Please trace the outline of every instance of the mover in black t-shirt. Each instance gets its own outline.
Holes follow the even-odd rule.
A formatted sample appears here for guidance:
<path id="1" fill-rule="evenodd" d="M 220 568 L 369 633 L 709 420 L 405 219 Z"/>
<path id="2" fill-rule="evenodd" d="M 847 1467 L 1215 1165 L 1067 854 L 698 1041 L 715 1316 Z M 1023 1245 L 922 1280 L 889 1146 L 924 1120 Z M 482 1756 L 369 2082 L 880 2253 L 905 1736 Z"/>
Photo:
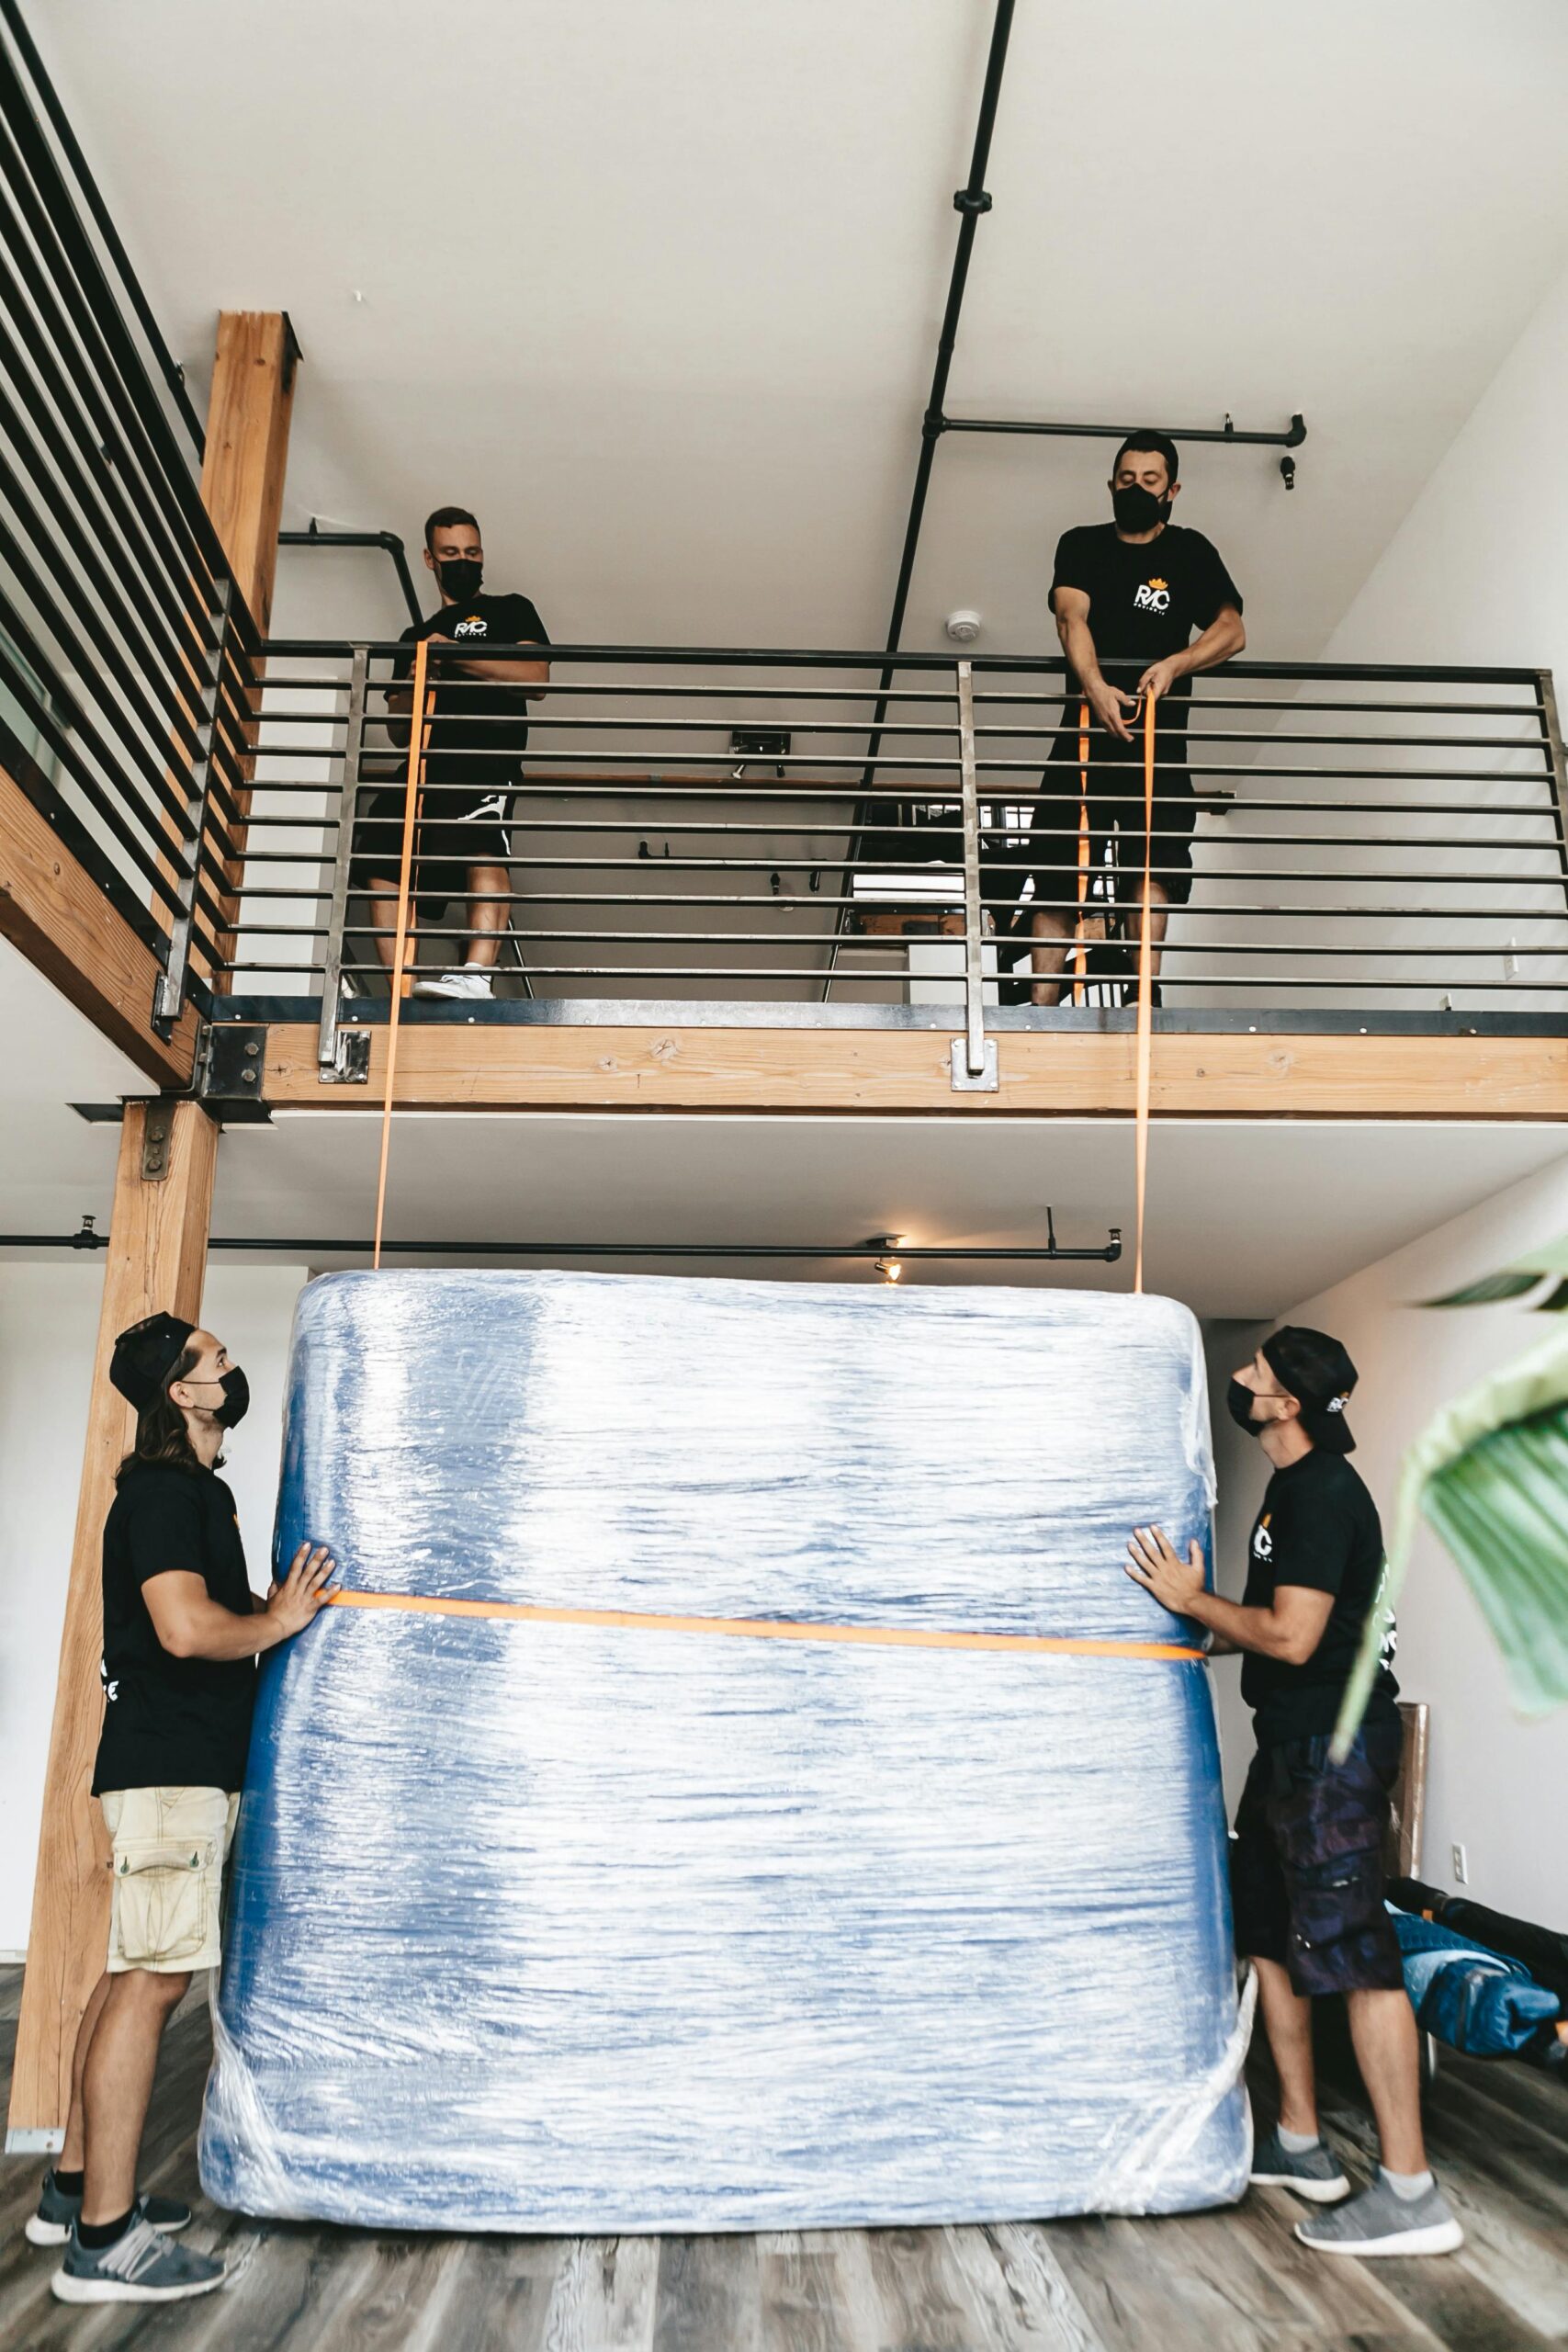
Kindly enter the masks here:
<path id="1" fill-rule="evenodd" d="M 1009 848 L 1016 866 L 989 893 L 1010 906 L 1031 876 L 1034 896 L 1013 918 L 1033 936 L 1032 998 L 1041 1005 L 1059 1002 L 1069 944 L 1080 925 L 1099 919 L 1090 890 L 1111 868 L 1131 962 L 1141 933 L 1145 828 L 1143 728 L 1135 722 L 1142 695 L 1156 696 L 1156 820 L 1149 841 L 1151 944 L 1156 982 L 1169 904 L 1185 904 L 1191 885 L 1191 836 L 1197 814 L 1187 763 L 1186 728 L 1192 676 L 1238 653 L 1245 643 L 1241 594 L 1210 540 L 1168 520 L 1180 486 L 1176 447 L 1166 435 L 1153 431 L 1133 434 L 1118 452 L 1111 479 L 1113 521 L 1066 530 L 1058 543 L 1050 601 L 1068 666 L 1062 718 L 1027 835 Z"/>
<path id="2" fill-rule="evenodd" d="M 166 2243 L 192 2216 L 176 2199 L 136 2198 L 135 2165 L 163 2030 L 196 1971 L 218 1965 L 222 1876 L 245 1768 L 257 1656 L 305 1628 L 331 1596 L 332 1562 L 323 1547 L 304 1546 L 264 1602 L 251 1594 L 231 1492 L 216 1474 L 223 1435 L 244 1416 L 249 1385 L 218 1338 L 171 1314 L 155 1315 L 118 1335 L 109 1378 L 138 1411 L 135 1446 L 121 1464 L 103 1535 L 103 1721 L 93 1782 L 110 1842 L 112 1892 L 107 1963 L 78 2027 L 65 2143 L 26 2228 L 30 2242 L 67 2248 L 53 2290 L 64 2301 L 174 2300 L 212 2290 L 223 2278 L 222 2264 Z"/>
<path id="3" fill-rule="evenodd" d="M 1280 2084 L 1280 2124 L 1256 2150 L 1251 2177 L 1338 2209 L 1296 2229 L 1307 2245 L 1356 2255 L 1440 2253 L 1459 2245 L 1463 2234 L 1427 2168 L 1420 2116 L 1417 2028 L 1404 1989 L 1400 1948 L 1384 1900 L 1383 1851 L 1403 1746 L 1389 1623 L 1366 1713 L 1343 1760 L 1335 1761 L 1330 1741 L 1369 1620 L 1381 1623 L 1382 1533 L 1374 1501 L 1346 1457 L 1353 1447 L 1344 1411 L 1358 1377 L 1344 1346 L 1324 1333 L 1290 1326 L 1273 1334 L 1231 1380 L 1226 1404 L 1234 1420 L 1260 1442 L 1272 1473 L 1249 1540 L 1247 1580 L 1240 1604 L 1208 1590 L 1200 1546 L 1183 1562 L 1157 1528 L 1134 1532 L 1127 1572 L 1167 1608 L 1207 1629 L 1205 1650 L 1243 1653 L 1242 1692 L 1254 1711 L 1258 1746 L 1238 1808 L 1230 1863 L 1236 1951 L 1257 1969 L 1261 2013 Z M 1318 2132 L 1309 2000 L 1326 1993 L 1345 1996 L 1359 2064 L 1378 2121 L 1382 2166 L 1372 2184 L 1352 2199 L 1341 2166 Z"/>
<path id="4" fill-rule="evenodd" d="M 414 849 L 412 891 L 415 910 L 434 922 L 454 899 L 467 897 L 467 954 L 455 969 L 417 981 L 416 995 L 463 1000 L 490 998 L 493 967 L 508 920 L 510 806 L 528 738 L 528 690 L 548 681 L 546 662 L 490 654 L 485 648 L 549 643 L 540 615 L 527 596 L 482 594 L 483 551 L 478 524 L 466 509 L 444 506 L 425 525 L 424 563 L 437 580 L 442 604 L 435 616 L 404 629 L 393 675 L 400 683 L 412 677 L 414 643 L 423 638 L 440 651 L 429 662 L 429 728 L 423 773 L 423 805 Z M 355 883 L 370 895 L 378 954 L 391 967 L 406 803 L 406 770 L 400 781 L 373 794 L 354 826 Z M 412 692 L 401 683 L 387 690 L 391 740 L 407 748 Z"/>

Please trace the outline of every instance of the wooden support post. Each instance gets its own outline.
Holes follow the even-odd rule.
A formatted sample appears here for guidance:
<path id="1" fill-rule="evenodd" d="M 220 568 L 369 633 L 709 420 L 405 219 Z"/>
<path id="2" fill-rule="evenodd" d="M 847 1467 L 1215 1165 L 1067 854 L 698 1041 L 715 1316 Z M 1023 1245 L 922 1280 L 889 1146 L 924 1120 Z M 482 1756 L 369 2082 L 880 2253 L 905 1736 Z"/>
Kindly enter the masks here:
<path id="1" fill-rule="evenodd" d="M 287 313 L 227 311 L 220 313 L 200 491 L 243 598 L 264 639 L 270 628 L 294 387 L 299 353 Z M 234 895 L 244 871 L 237 856 L 224 859 L 219 954 L 231 956 L 241 904 Z M 235 854 L 243 849 L 250 798 L 248 761 L 246 787 L 236 796 L 240 819 L 230 826 Z M 229 975 L 219 973 L 214 985 L 227 990 Z"/>
<path id="2" fill-rule="evenodd" d="M 158 1309 L 198 1320 L 219 1130 L 198 1104 L 182 1102 L 127 1105 L 121 1136 L 80 1494 L 67 1593 L 6 2141 L 10 2151 L 57 2147 L 67 2112 L 71 2063 L 78 2020 L 105 1961 L 108 1909 L 107 1849 L 97 1808 L 89 1794 L 101 1718 L 101 1540 L 118 1464 L 134 1437 L 135 1415 L 107 1380 L 114 1340 L 120 1330 Z"/>

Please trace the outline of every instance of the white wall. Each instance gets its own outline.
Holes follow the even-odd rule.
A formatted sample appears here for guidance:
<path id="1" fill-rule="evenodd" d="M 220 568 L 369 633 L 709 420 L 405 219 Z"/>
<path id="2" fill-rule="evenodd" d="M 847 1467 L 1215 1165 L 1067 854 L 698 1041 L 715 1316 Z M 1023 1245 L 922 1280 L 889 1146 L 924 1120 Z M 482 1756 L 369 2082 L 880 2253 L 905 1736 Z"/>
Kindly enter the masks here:
<path id="1" fill-rule="evenodd" d="M 1229 819 L 1200 820 L 1193 910 L 1173 922 L 1169 981 L 1205 968 L 1204 942 L 1224 936 L 1347 950 L 1346 956 L 1269 959 L 1269 972 L 1343 983 L 1299 993 L 1319 1006 L 1367 1002 L 1366 978 L 1401 981 L 1406 993 L 1371 999 L 1413 1010 L 1560 1010 L 1568 999 L 1540 985 L 1568 979 L 1562 869 L 1539 723 L 1508 713 L 1531 698 L 1517 687 L 1417 687 L 1407 698 L 1374 684 L 1327 690 L 1348 700 L 1402 698 L 1477 704 L 1479 710 L 1426 717 L 1314 717 L 1310 684 L 1281 718 L 1279 741 L 1260 744 Z M 1562 548 L 1568 526 L 1568 480 L 1552 461 L 1568 367 L 1568 273 L 1551 287 L 1322 649 L 1325 662 L 1548 667 L 1568 684 L 1568 603 L 1562 594 Z M 1313 780 L 1313 746 L 1290 738 L 1338 730 L 1369 739 L 1370 750 L 1325 752 L 1330 776 Z M 1398 920 L 1325 913 L 1308 920 L 1231 911 L 1262 900 L 1264 909 L 1404 908 Z M 1174 1003 L 1237 1002 L 1236 989 L 1184 986 Z M 1416 908 L 1465 915 L 1462 933 L 1413 912 Z M 1423 817 L 1401 803 L 1449 803 L 1456 817 Z M 1346 836 L 1355 846 L 1311 847 L 1313 836 Z M 1264 888 L 1249 877 L 1261 864 L 1277 878 Z M 1403 749 L 1376 739 L 1399 732 L 1412 739 Z M 1302 778 L 1269 773 L 1294 764 L 1309 770 Z M 1357 967 L 1357 947 L 1380 950 Z"/>
<path id="2" fill-rule="evenodd" d="M 1568 1915 L 1568 1815 L 1556 1797 L 1568 1788 L 1568 1709 L 1528 1722 L 1514 1711 L 1499 1655 L 1464 1581 L 1436 1536 L 1422 1528 L 1399 1610 L 1398 1674 L 1403 1696 L 1431 1704 L 1431 1756 L 1423 1876 L 1450 1886 L 1450 1845 L 1468 1848 L 1469 1894 L 1495 1907 L 1555 1925 Z M 1526 1305 L 1435 1311 L 1419 1305 L 1568 1232 L 1568 1159 L 1520 1183 L 1294 1308 L 1280 1319 L 1331 1331 L 1348 1346 L 1360 1377 L 1349 1417 L 1359 1445 L 1354 1460 L 1389 1522 L 1404 1453 L 1439 1407 L 1541 1340 L 1541 1325 Z M 1240 1598 L 1246 1539 L 1268 1472 L 1260 1448 L 1231 1425 L 1224 1408 L 1224 1380 L 1269 1327 L 1218 1324 L 1206 1333 L 1215 1407 L 1221 1589 Z M 1247 1711 L 1239 1702 L 1235 1665 L 1214 1667 L 1229 1795 L 1234 1803 L 1251 1747 Z"/>
<path id="3" fill-rule="evenodd" d="M 0 1958 L 18 1958 L 25 1950 L 31 1903 L 38 1826 L 54 1696 L 55 1672 L 81 1469 L 83 1436 L 102 1285 L 101 1260 L 0 1264 Z M 254 1586 L 265 1589 L 277 1477 L 287 1345 L 295 1298 L 306 1274 L 299 1266 L 227 1267 L 216 1263 L 209 1272 L 203 1314 L 248 1372 L 254 1399 L 250 1416 L 230 1442 L 227 1476 L 234 1490 Z"/>
<path id="4" fill-rule="evenodd" d="M 1562 386 L 1568 372 L 1568 277 L 1566 273 L 1551 288 L 1390 542 L 1327 643 L 1325 659 L 1547 664 L 1568 680 L 1568 606 L 1562 594 L 1563 537 L 1568 528 L 1568 480 L 1551 457 L 1562 430 Z"/>

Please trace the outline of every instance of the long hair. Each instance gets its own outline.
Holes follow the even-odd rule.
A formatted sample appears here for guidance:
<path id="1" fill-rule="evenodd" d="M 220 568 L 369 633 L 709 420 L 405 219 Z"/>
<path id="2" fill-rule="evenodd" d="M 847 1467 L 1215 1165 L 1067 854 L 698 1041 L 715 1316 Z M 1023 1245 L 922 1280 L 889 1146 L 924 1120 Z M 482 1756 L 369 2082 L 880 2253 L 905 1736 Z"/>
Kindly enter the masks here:
<path id="1" fill-rule="evenodd" d="M 147 1464 L 165 1464 L 198 1473 L 204 1466 L 192 1446 L 183 1410 L 169 1397 L 168 1389 L 175 1382 L 186 1378 L 201 1357 L 198 1350 L 185 1348 L 167 1375 L 156 1402 L 139 1413 L 134 1447 L 122 1460 L 116 1474 L 117 1488 L 136 1466 Z"/>

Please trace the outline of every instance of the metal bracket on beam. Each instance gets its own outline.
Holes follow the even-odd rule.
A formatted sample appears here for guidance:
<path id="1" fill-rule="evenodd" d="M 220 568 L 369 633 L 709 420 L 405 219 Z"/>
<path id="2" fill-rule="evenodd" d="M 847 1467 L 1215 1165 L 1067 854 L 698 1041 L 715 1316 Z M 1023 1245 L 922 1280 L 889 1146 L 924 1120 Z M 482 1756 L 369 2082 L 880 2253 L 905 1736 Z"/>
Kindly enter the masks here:
<path id="1" fill-rule="evenodd" d="M 999 1091 L 998 1047 L 994 1038 L 985 1040 L 979 1069 L 971 1069 L 969 1055 L 969 1041 L 965 1035 L 951 1040 L 952 1089 L 956 1091 Z"/>
<path id="2" fill-rule="evenodd" d="M 169 1100 L 149 1101 L 145 1107 L 141 1171 L 142 1181 L 148 1182 L 163 1182 L 167 1176 L 175 1119 L 175 1103 Z"/>
<path id="3" fill-rule="evenodd" d="M 336 1031 L 333 1060 L 320 1064 L 318 1073 L 319 1082 L 324 1085 L 367 1085 L 369 1078 L 371 1037 L 368 1028 L 346 1028 Z"/>
<path id="4" fill-rule="evenodd" d="M 265 1024 L 221 1022 L 210 1023 L 205 1035 L 198 1071 L 198 1091 L 204 1102 L 260 1102 L 263 1095 L 266 1031 Z"/>

